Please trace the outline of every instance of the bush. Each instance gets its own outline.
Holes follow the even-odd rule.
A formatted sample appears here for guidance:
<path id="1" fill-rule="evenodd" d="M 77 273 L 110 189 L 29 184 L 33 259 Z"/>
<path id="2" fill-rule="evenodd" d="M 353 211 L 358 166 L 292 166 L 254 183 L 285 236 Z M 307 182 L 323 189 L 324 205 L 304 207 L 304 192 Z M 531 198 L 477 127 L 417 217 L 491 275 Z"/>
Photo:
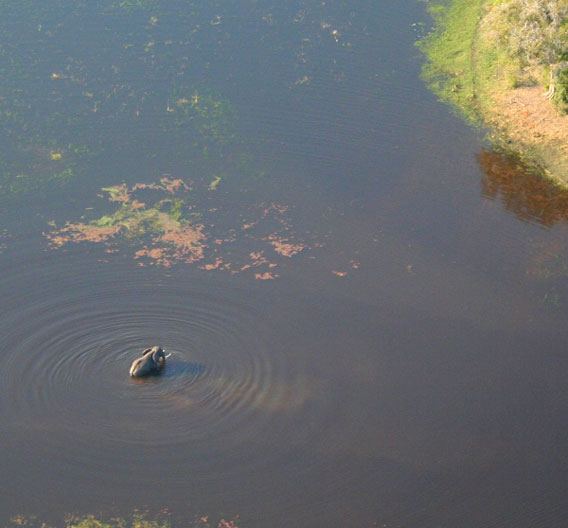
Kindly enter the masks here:
<path id="1" fill-rule="evenodd" d="M 555 96 L 554 101 L 559 110 L 563 113 L 568 114 L 568 67 L 566 67 L 558 73 L 556 83 L 556 92 Z"/>
<path id="2" fill-rule="evenodd" d="M 487 15 L 484 22 L 497 40 L 508 49 L 510 55 L 518 60 L 521 66 L 549 66 L 559 62 L 568 51 L 568 0 L 502 0 L 495 3 Z"/>

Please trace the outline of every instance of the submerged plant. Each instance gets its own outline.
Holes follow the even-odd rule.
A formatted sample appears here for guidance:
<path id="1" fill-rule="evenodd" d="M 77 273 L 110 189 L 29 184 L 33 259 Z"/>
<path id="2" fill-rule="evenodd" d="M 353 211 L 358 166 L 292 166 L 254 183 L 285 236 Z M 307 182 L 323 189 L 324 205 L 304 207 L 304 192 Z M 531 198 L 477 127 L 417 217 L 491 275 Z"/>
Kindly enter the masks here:
<path id="1" fill-rule="evenodd" d="M 117 9 L 124 10 L 128 12 L 139 10 L 145 11 L 156 6 L 158 0 L 114 0 L 111 4 L 111 9 Z"/>
<path id="2" fill-rule="evenodd" d="M 561 306 L 563 304 L 562 301 L 561 297 L 558 293 L 554 292 L 548 292 L 550 293 L 545 293 L 542 299 L 541 303 L 546 306 L 557 308 Z"/>
<path id="3" fill-rule="evenodd" d="M 176 86 L 168 98 L 167 111 L 163 126 L 168 129 L 173 121 L 176 129 L 186 130 L 193 133 L 193 140 L 194 146 L 202 146 L 206 145 L 219 146 L 227 143 L 235 139 L 235 119 L 236 115 L 233 106 L 225 99 L 209 90 L 201 90 L 191 87 Z"/>

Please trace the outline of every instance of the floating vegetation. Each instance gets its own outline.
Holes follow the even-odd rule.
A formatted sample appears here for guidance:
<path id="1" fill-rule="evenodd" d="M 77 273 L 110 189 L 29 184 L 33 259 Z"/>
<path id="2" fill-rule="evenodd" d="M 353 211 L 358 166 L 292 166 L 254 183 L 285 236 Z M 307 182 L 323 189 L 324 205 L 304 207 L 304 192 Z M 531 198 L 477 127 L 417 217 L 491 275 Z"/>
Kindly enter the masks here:
<path id="1" fill-rule="evenodd" d="M 274 85 L 270 100 L 290 97 L 290 88 L 296 85 L 299 98 L 318 86 L 321 78 L 345 82 L 353 62 L 344 49 L 370 38 L 364 21 L 354 16 L 348 5 L 331 8 L 327 3 L 315 2 L 272 10 L 265 3 L 251 2 L 244 17 L 241 2 L 233 0 L 203 4 L 178 0 L 104 0 L 95 6 L 82 2 L 55 1 L 44 5 L 24 0 L 3 6 L 0 28 L 3 38 L 0 47 L 0 139 L 0 195 L 13 199 L 15 194 L 41 196 L 50 190 L 49 200 L 33 202 L 47 211 L 35 211 L 35 217 L 53 219 L 45 234 L 51 249 L 67 249 L 73 244 L 97 244 L 108 253 L 130 254 L 140 265 L 168 266 L 193 263 L 205 270 L 222 270 L 232 274 L 246 271 L 261 281 L 279 278 L 284 262 L 314 259 L 314 252 L 325 244 L 325 235 L 295 229 L 292 221 L 294 206 L 283 205 L 269 193 L 254 204 L 250 194 L 267 181 L 266 171 L 252 167 L 239 126 L 239 111 L 249 111 L 241 94 L 258 93 L 266 99 L 264 89 L 256 91 L 265 75 L 264 69 L 230 68 L 230 86 L 211 65 L 234 63 L 234 56 L 249 61 L 251 45 L 258 45 L 258 64 L 282 63 L 284 82 Z M 99 188 L 101 202 L 85 204 L 84 216 L 72 218 L 57 209 L 57 193 L 64 188 L 70 203 L 82 203 L 85 193 Z M 183 180 L 163 178 L 152 183 L 132 183 L 150 176 L 136 172 L 147 167 L 154 173 L 183 173 Z M 290 43 L 282 48 L 282 28 L 290 29 Z M 239 38 L 245 28 L 256 43 Z M 88 31 L 89 39 L 77 38 L 80 31 Z M 232 192 L 231 207 L 227 207 L 227 193 Z"/>
<path id="2" fill-rule="evenodd" d="M 105 518 L 100 516 L 88 515 L 81 516 L 75 515 L 70 515 L 66 517 L 63 526 L 66 528 L 172 528 L 169 511 L 164 510 L 157 516 L 151 519 L 149 514 L 136 511 L 129 517 L 121 517 Z M 239 528 L 240 520 L 238 516 L 227 519 L 223 517 L 218 517 L 215 520 L 209 516 L 198 516 L 194 520 L 182 525 L 175 525 L 181 528 Z M 55 528 L 33 516 L 27 516 L 19 515 L 10 519 L 9 524 L 5 528 L 25 527 L 30 528 Z"/>
<path id="3" fill-rule="evenodd" d="M 209 185 L 208 189 L 211 190 L 216 190 L 218 186 L 222 179 L 222 178 L 217 176 L 217 177 L 214 178 Z"/>
<path id="4" fill-rule="evenodd" d="M 309 265 L 327 244 L 327 234 L 310 232 L 298 233 L 294 223 L 295 207 L 274 202 L 244 203 L 237 212 L 223 208 L 224 193 L 210 192 L 211 184 L 198 184 L 192 181 L 165 176 L 156 181 L 129 185 L 124 183 L 102 188 L 96 204 L 85 208 L 85 213 L 80 219 L 59 224 L 53 220 L 49 221 L 44 235 L 50 250 L 63 250 L 77 244 L 92 244 L 100 246 L 106 254 L 100 260 L 108 260 L 111 255 L 125 255 L 137 261 L 140 266 L 157 266 L 167 268 L 177 265 L 194 265 L 204 271 L 222 271 L 232 275 L 246 273 L 258 280 L 273 280 L 280 277 L 287 264 L 293 260 Z M 351 258 L 341 271 L 332 271 L 341 278 L 359 268 L 359 262 Z M 211 181 L 219 183 L 220 179 L 215 178 Z"/>
<path id="5" fill-rule="evenodd" d="M 170 266 L 175 262 L 192 262 L 203 259 L 204 243 L 203 225 L 193 225 L 189 219 L 184 217 L 184 202 L 179 198 L 174 199 L 169 197 L 182 187 L 186 191 L 191 189 L 181 180 L 174 180 L 164 177 L 159 183 L 147 184 L 138 184 L 129 189 L 125 184 L 103 188 L 108 200 L 120 204 L 112 214 L 102 216 L 87 222 L 69 222 L 63 227 L 46 234 L 51 246 L 57 248 L 69 243 L 88 242 L 105 244 L 108 252 L 116 252 L 125 241 L 130 241 L 135 250 L 134 257 L 138 259 L 148 259 L 157 265 Z M 167 196 L 155 199 L 149 203 L 134 197 L 137 191 L 160 191 Z"/>
<path id="6" fill-rule="evenodd" d="M 278 254 L 288 257 L 291 257 L 299 253 L 304 250 L 306 246 L 302 244 L 290 243 L 289 239 L 284 239 L 275 235 L 271 235 L 267 238 Z"/>
<path id="7" fill-rule="evenodd" d="M 296 234 L 291 219 L 292 207 L 276 203 L 252 204 L 242 210 L 236 225 L 234 217 L 227 219 L 225 210 L 215 200 L 218 195 L 210 192 L 212 183 L 203 188 L 193 182 L 165 177 L 155 182 L 139 183 L 129 186 L 124 183 L 102 188 L 99 198 L 103 200 L 105 214 L 96 216 L 96 208 L 90 207 L 85 210 L 85 216 L 78 221 L 69 221 L 60 227 L 53 221 L 48 223 L 49 228 L 44 234 L 50 249 L 56 250 L 78 243 L 90 243 L 102 246 L 107 254 L 126 253 L 143 265 L 170 267 L 177 264 L 197 263 L 200 269 L 208 271 L 219 270 L 235 274 L 247 271 L 257 280 L 272 280 L 281 276 L 277 270 L 283 262 L 325 246 L 315 235 L 301 237 Z M 221 180 L 217 177 L 213 179 L 214 189 Z"/>

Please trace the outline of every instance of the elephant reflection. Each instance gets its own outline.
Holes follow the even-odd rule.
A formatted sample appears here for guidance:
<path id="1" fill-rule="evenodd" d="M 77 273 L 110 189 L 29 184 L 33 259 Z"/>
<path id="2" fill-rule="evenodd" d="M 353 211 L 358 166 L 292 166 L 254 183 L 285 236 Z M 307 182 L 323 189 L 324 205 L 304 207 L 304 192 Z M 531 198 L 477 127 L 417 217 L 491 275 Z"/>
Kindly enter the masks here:
<path id="1" fill-rule="evenodd" d="M 154 346 L 153 348 L 149 348 L 144 351 L 142 356 L 134 361 L 130 369 L 130 377 L 143 377 L 160 374 L 165 364 L 166 356 L 164 350 L 159 346 Z"/>

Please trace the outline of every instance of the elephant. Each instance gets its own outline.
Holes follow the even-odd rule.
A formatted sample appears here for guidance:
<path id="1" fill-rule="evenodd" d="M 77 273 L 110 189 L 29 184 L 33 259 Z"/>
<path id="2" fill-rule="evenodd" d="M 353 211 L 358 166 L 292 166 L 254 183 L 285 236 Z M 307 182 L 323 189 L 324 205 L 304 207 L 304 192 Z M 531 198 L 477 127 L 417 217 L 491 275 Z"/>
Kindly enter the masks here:
<path id="1" fill-rule="evenodd" d="M 153 348 L 149 348 L 143 351 L 142 357 L 139 358 L 134 361 L 130 369 L 130 377 L 143 377 L 160 374 L 165 364 L 166 358 L 164 350 L 159 346 L 154 346 Z"/>

